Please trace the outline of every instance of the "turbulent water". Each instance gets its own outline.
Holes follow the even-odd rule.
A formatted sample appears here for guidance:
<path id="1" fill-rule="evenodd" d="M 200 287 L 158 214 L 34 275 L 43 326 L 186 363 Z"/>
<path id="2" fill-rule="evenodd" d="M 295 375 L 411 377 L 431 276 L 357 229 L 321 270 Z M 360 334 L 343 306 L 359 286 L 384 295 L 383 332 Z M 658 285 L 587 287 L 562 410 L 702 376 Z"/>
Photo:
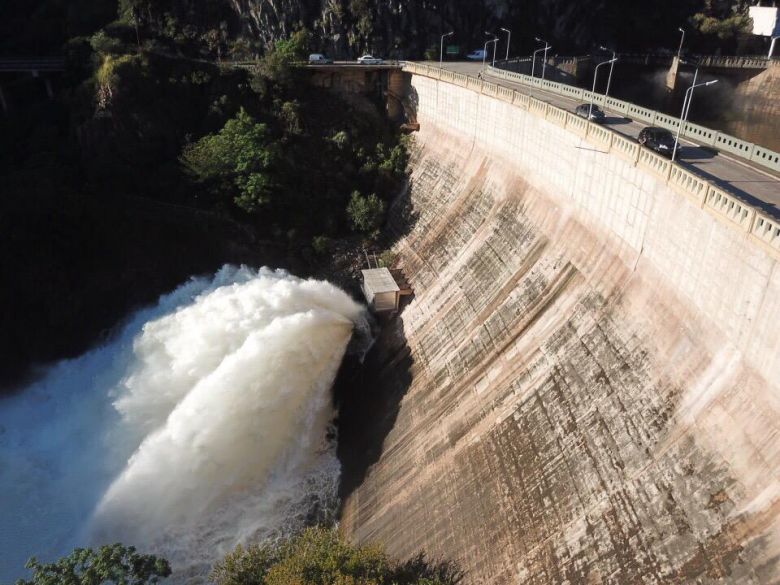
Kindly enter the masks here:
<path id="1" fill-rule="evenodd" d="M 326 282 L 301 280 L 281 271 L 225 267 L 212 279 L 194 279 L 160 300 L 156 307 L 139 312 L 114 341 L 75 360 L 60 363 L 20 395 L 0 402 L 0 583 L 22 575 L 25 559 L 34 554 L 46 560 L 68 552 L 74 546 L 119 541 L 169 557 L 179 581 L 200 580 L 215 559 L 241 541 L 275 536 L 315 514 L 327 513 L 335 501 L 339 469 L 328 427 L 333 416 L 329 390 L 354 329 L 365 330 L 363 309 L 342 291 Z"/>

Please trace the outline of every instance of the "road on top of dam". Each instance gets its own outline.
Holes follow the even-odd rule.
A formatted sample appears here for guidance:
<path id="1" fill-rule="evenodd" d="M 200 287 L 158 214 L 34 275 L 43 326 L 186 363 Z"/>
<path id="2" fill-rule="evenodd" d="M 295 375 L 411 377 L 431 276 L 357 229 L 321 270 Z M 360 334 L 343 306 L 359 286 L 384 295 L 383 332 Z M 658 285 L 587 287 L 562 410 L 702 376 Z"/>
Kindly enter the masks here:
<path id="1" fill-rule="evenodd" d="M 775 216 L 780 216 L 780 177 L 768 171 L 764 171 L 735 156 L 718 152 L 681 138 L 682 147 L 679 152 L 677 162 L 716 184 L 740 196 L 747 202 Z M 490 75 L 486 70 L 481 76 L 492 83 L 518 91 L 572 112 L 580 103 L 586 103 Z M 608 115 L 603 125 L 623 135 L 636 139 L 641 130 L 646 124 L 631 120 L 616 112 L 603 108 Z M 483 69 L 482 62 L 443 62 L 443 68 L 454 72 L 476 77 Z M 438 67 L 439 62 L 425 62 L 426 65 Z"/>

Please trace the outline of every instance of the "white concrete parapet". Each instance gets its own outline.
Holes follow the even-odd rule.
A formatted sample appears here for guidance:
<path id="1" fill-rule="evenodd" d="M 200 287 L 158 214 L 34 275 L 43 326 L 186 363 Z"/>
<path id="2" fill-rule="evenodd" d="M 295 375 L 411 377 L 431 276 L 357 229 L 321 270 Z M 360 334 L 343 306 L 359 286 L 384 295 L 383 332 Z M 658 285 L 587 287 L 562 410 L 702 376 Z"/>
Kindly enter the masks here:
<path id="1" fill-rule="evenodd" d="M 705 197 L 704 205 L 706 209 L 736 225 L 746 232 L 751 232 L 753 227 L 753 223 L 756 213 L 755 209 L 723 190 L 714 186 L 710 186 Z"/>
<path id="2" fill-rule="evenodd" d="M 590 142 L 605 147 L 608 151 L 611 147 L 614 133 L 607 128 L 592 122 L 588 122 L 588 127 L 586 139 Z"/>
<path id="3" fill-rule="evenodd" d="M 611 146 L 613 152 L 635 164 L 637 163 L 641 148 L 639 144 L 634 141 L 629 139 L 624 136 L 614 133 Z"/>
<path id="4" fill-rule="evenodd" d="M 548 104 L 546 115 L 546 119 L 557 125 L 565 128 L 567 125 L 567 115 L 570 113 L 565 110 L 549 105 Z"/>
<path id="5" fill-rule="evenodd" d="M 759 211 L 756 215 L 751 234 L 755 239 L 768 246 L 775 251 L 780 251 L 780 221 L 774 219 Z"/>
<path id="6" fill-rule="evenodd" d="M 566 124 L 566 128 L 572 132 L 582 137 L 586 137 L 588 130 L 588 121 L 580 116 L 567 112 Z"/>
<path id="7" fill-rule="evenodd" d="M 672 165 L 671 161 L 646 148 L 642 148 L 640 151 L 637 164 L 642 167 L 656 174 L 662 178 L 667 179 L 669 178 Z"/>
<path id="8" fill-rule="evenodd" d="M 691 199 L 698 207 L 702 207 L 706 195 L 710 186 L 706 180 L 683 168 L 678 165 L 672 165 L 669 177 L 669 183 L 675 190 Z"/>

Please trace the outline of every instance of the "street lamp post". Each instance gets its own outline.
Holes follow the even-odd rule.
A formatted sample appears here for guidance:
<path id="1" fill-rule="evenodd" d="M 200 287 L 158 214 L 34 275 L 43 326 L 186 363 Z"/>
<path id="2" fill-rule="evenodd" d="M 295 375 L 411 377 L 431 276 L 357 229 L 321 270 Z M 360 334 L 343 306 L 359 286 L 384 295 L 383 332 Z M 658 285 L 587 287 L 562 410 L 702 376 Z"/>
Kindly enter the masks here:
<path id="1" fill-rule="evenodd" d="M 487 40 L 484 46 L 483 57 L 483 70 L 485 67 L 486 57 L 487 51 L 487 47 L 490 42 L 492 42 L 491 40 Z M 493 33 L 485 31 L 485 34 L 491 36 L 489 35 L 493 35 Z"/>
<path id="2" fill-rule="evenodd" d="M 494 44 L 494 48 L 492 62 L 492 66 L 495 67 L 495 63 L 497 46 L 499 39 L 497 36 L 493 41 L 490 41 Z"/>
<path id="3" fill-rule="evenodd" d="M 614 64 L 615 61 L 617 61 L 617 58 L 613 58 L 612 60 L 603 62 L 597 65 L 596 66 L 594 72 L 593 88 L 592 89 L 588 117 L 589 122 L 591 117 L 594 103 L 594 97 L 596 89 L 596 83 L 598 71 L 599 67 L 609 64 Z"/>
<path id="4" fill-rule="evenodd" d="M 677 53 L 678 61 L 681 57 L 681 54 L 685 37 L 685 30 L 679 26 L 678 31 L 682 33 L 681 38 L 680 44 L 678 50 L 678 55 Z"/>
<path id="5" fill-rule="evenodd" d="M 693 91 L 698 87 L 710 86 L 718 82 L 718 80 L 712 80 L 712 81 L 696 84 L 695 82 L 687 89 L 684 101 L 675 141 L 673 152 L 671 160 L 674 162 L 676 158 L 681 131 L 683 127 L 687 122 L 693 95 Z"/>
<path id="6" fill-rule="evenodd" d="M 613 60 L 611 65 L 606 89 L 605 94 L 604 103 L 606 106 L 606 100 L 608 96 L 611 85 L 611 81 L 613 74 L 614 68 L 614 64 L 617 60 L 617 53 L 614 51 L 612 51 L 612 58 Z M 600 48 L 605 51 L 610 51 L 606 47 L 602 46 Z"/>
<path id="7" fill-rule="evenodd" d="M 500 30 L 506 32 L 508 35 L 507 40 L 507 44 L 505 60 L 508 61 L 510 48 L 511 35 L 511 31 L 508 29 L 502 27 Z"/>
<path id="8" fill-rule="evenodd" d="M 450 36 L 454 34 L 454 32 L 450 32 L 441 36 L 440 47 L 440 68 L 442 67 L 443 61 L 443 43 L 445 38 Z"/>
<path id="9" fill-rule="evenodd" d="M 548 49 L 552 48 L 547 42 L 543 40 L 538 37 L 534 37 L 536 41 L 545 43 L 545 47 L 539 49 L 533 52 L 532 65 L 532 77 L 534 77 L 535 70 L 535 66 L 536 54 L 544 50 L 544 61 L 543 66 L 542 79 L 544 79 L 546 67 L 547 55 Z"/>
<path id="10" fill-rule="evenodd" d="M 773 56 L 774 50 L 776 43 L 777 40 L 780 39 L 780 36 L 773 36 L 771 40 L 768 56 L 771 59 Z"/>

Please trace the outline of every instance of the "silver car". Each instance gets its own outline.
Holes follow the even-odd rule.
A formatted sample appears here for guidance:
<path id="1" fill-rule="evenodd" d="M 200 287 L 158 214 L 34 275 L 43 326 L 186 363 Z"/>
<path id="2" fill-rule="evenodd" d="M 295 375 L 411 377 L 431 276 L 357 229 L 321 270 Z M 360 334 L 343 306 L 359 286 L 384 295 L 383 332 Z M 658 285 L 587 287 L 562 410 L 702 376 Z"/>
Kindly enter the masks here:
<path id="1" fill-rule="evenodd" d="M 370 65 L 378 65 L 383 63 L 383 59 L 375 57 L 369 54 L 365 54 L 356 60 L 359 64 Z"/>

